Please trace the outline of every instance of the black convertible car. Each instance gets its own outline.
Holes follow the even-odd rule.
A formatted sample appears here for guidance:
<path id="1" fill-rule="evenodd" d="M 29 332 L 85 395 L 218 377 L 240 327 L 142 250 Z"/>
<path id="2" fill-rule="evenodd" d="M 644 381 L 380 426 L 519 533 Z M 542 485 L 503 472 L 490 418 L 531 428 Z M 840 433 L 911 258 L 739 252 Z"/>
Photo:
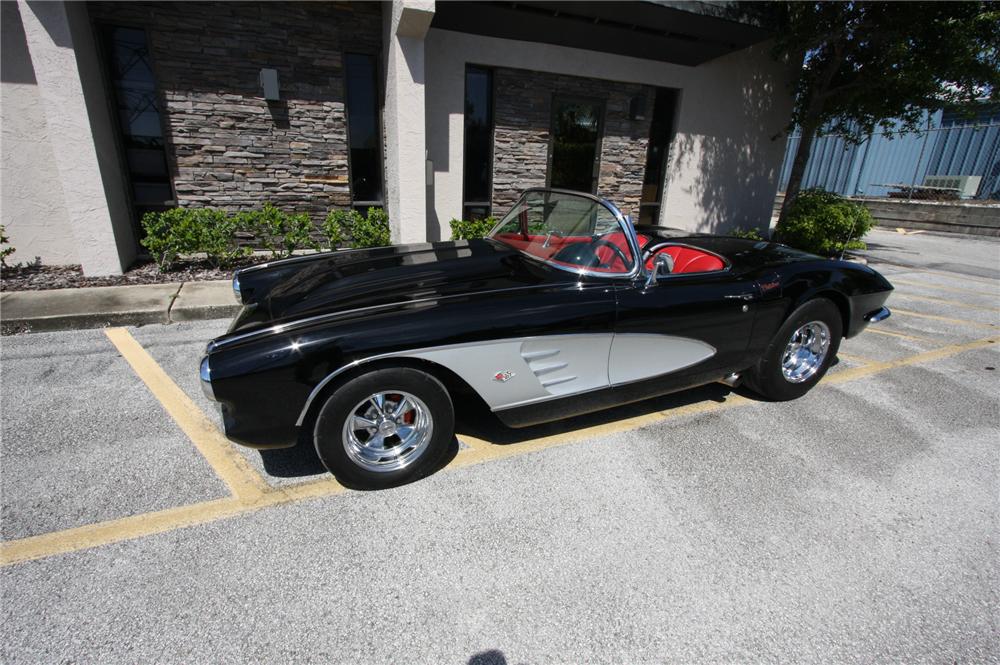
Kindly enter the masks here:
<path id="1" fill-rule="evenodd" d="M 461 389 L 478 395 L 504 424 L 515 427 L 549 421 L 722 380 L 732 386 L 741 381 L 768 400 L 791 400 L 804 394 L 822 378 L 843 339 L 890 315 L 884 304 L 893 287 L 877 272 L 862 265 L 816 257 L 776 243 L 706 235 L 681 235 L 658 226 L 635 226 L 613 205 L 589 194 L 549 189 L 529 189 L 485 239 L 330 252 L 282 260 L 238 271 L 232 285 L 243 307 L 227 333 L 209 344 L 199 372 L 206 395 L 220 403 L 227 437 L 256 448 L 289 447 L 311 438 L 321 459 L 334 474 L 352 486 L 383 487 L 409 480 L 435 467 L 454 438 L 453 394 Z"/>

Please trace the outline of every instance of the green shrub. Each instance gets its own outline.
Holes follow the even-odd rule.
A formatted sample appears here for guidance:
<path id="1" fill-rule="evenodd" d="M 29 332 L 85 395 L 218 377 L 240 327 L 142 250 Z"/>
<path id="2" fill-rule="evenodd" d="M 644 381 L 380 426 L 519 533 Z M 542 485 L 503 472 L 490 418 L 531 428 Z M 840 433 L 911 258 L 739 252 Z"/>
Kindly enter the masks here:
<path id="1" fill-rule="evenodd" d="M 200 252 L 201 233 L 193 209 L 175 208 L 161 212 L 147 212 L 140 221 L 146 234 L 140 243 L 149 250 L 161 271 L 167 271 L 180 255 Z"/>
<path id="2" fill-rule="evenodd" d="M 336 249 L 344 242 L 350 234 L 350 230 L 354 227 L 361 218 L 361 214 L 352 209 L 337 209 L 329 212 L 321 228 L 322 233 L 326 237 L 328 244 L 331 249 Z"/>
<path id="3" fill-rule="evenodd" d="M 260 248 L 271 252 L 272 256 L 290 256 L 296 249 L 319 249 L 319 245 L 312 237 L 312 233 L 315 229 L 307 213 L 288 214 L 268 202 L 259 210 L 242 212 L 236 215 L 236 226 L 239 230 L 253 233 Z"/>
<path id="4" fill-rule="evenodd" d="M 451 240 L 466 240 L 484 238 L 493 228 L 498 223 L 496 219 L 491 216 L 482 219 L 469 221 L 465 220 L 451 219 L 450 224 L 452 231 Z"/>
<path id="5" fill-rule="evenodd" d="M 354 210 L 334 210 L 329 213 L 323 225 L 322 230 L 330 243 L 331 248 L 335 248 L 339 243 L 346 242 L 354 249 L 386 246 L 391 244 L 391 233 L 387 213 L 382 209 L 369 206 L 366 217 Z"/>
<path id="6" fill-rule="evenodd" d="M 752 227 L 748 229 L 744 229 L 741 227 L 737 227 L 729 234 L 733 237 L 759 241 L 764 240 L 757 229 Z"/>
<path id="7" fill-rule="evenodd" d="M 365 218 L 359 218 L 351 230 L 352 248 L 366 248 L 386 246 L 391 244 L 391 232 L 387 213 L 382 208 L 369 207 Z"/>
<path id="8" fill-rule="evenodd" d="M 6 234 L 5 227 L 0 224 L 0 266 L 8 267 L 6 261 L 7 257 L 16 252 L 15 249 L 10 243 L 9 239 Z"/>
<path id="9" fill-rule="evenodd" d="M 826 256 L 833 256 L 847 249 L 866 249 L 866 244 L 860 239 L 874 227 L 874 221 L 867 207 L 835 194 L 819 189 L 801 191 L 792 203 L 785 220 L 778 225 L 776 231 L 781 241 L 800 250 Z"/>

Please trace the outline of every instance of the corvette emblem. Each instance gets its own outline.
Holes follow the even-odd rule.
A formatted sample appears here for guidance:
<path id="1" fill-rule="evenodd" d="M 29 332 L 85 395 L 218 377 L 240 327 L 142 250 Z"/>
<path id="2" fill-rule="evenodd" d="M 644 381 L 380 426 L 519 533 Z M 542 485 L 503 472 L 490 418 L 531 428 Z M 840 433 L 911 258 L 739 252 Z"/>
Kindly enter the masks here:
<path id="1" fill-rule="evenodd" d="M 501 371 L 496 373 L 493 378 L 494 381 L 503 383 L 511 379 L 515 374 L 511 371 L 507 370 L 505 371 Z"/>

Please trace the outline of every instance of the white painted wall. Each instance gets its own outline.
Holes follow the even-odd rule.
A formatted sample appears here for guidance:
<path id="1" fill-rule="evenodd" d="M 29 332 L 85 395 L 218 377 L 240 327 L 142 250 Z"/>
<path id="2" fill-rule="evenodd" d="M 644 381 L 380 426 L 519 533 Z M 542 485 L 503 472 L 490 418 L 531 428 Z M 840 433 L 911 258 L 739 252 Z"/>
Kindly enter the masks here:
<path id="1" fill-rule="evenodd" d="M 783 141 L 772 141 L 788 121 L 792 100 L 785 86 L 788 70 L 771 60 L 766 43 L 692 68 L 585 50 L 430 29 L 426 38 L 426 125 L 428 154 L 434 165 L 434 185 L 428 201 L 428 239 L 447 239 L 450 235 L 448 220 L 462 216 L 464 73 L 466 63 L 515 68 L 681 89 L 676 137 L 671 150 L 660 225 L 707 232 L 724 231 L 737 226 L 767 228 L 783 153 Z"/>
<path id="2" fill-rule="evenodd" d="M 383 112 L 385 143 L 386 204 L 392 230 L 392 238 L 395 243 L 423 242 L 426 238 L 425 227 L 426 187 L 424 119 L 425 107 L 425 55 L 424 38 L 434 11 L 434 0 L 394 0 L 383 5 L 383 40 L 385 52 L 385 102 Z"/>
<path id="3" fill-rule="evenodd" d="M 98 60 L 84 4 L 80 3 L 18 1 L 18 7 L 37 83 L 38 103 L 31 112 L 34 119 L 44 116 L 52 161 L 39 161 L 37 168 L 58 173 L 58 185 L 51 192 L 61 191 L 68 226 L 75 244 L 76 258 L 88 275 L 119 274 L 135 257 L 135 243 L 125 201 L 120 170 L 114 149 L 108 113 L 100 97 L 103 93 Z"/>
<path id="4" fill-rule="evenodd" d="M 69 226 L 53 150 L 37 84 L 22 26 L 18 3 L 2 2 L 0 45 L 2 49 L 0 87 L 0 220 L 17 252 L 8 259 L 10 263 L 29 262 L 38 257 L 46 264 L 78 264 L 75 238 Z"/>

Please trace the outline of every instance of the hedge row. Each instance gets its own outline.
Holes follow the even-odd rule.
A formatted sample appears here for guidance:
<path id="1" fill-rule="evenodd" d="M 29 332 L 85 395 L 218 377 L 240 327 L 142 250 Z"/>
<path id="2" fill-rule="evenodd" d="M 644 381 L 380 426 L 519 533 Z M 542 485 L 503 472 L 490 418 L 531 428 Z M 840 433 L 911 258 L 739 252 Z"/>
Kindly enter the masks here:
<path id="1" fill-rule="evenodd" d="M 289 214 L 266 202 L 262 209 L 233 213 L 211 208 L 177 208 L 161 212 L 152 212 L 145 214 L 141 222 L 147 236 L 141 242 L 151 253 L 161 270 L 168 270 L 180 256 L 204 253 L 214 265 L 224 267 L 252 253 L 254 246 L 269 252 L 275 257 L 290 256 L 295 250 L 323 248 L 315 238 L 317 232 L 326 240 L 326 246 L 333 249 L 345 244 L 353 248 L 376 247 L 390 244 L 390 230 L 386 212 L 377 208 L 369 208 L 365 217 L 353 210 L 332 210 L 318 230 L 307 213 Z"/>

